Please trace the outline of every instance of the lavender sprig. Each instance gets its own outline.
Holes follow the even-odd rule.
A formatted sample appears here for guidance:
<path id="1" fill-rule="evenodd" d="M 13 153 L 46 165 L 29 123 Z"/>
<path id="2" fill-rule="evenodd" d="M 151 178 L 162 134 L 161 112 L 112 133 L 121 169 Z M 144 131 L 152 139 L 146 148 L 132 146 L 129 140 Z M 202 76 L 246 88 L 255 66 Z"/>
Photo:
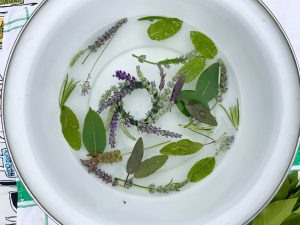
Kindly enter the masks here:
<path id="1" fill-rule="evenodd" d="M 166 130 L 164 130 L 158 127 L 156 127 L 150 124 L 140 124 L 138 127 L 138 131 L 140 131 L 144 133 L 151 134 L 155 134 L 159 136 L 163 136 L 169 138 L 181 138 L 182 136 L 182 135 L 177 133 Z"/>
<path id="2" fill-rule="evenodd" d="M 116 71 L 114 75 L 113 76 L 113 77 L 117 77 L 119 80 L 123 80 L 127 81 L 131 83 L 135 81 L 136 80 L 134 76 L 132 76 L 128 73 L 127 73 L 124 71 L 119 70 L 117 71 Z"/>
<path id="3" fill-rule="evenodd" d="M 116 133 L 118 121 L 119 113 L 117 112 L 115 112 L 111 122 L 110 127 L 109 143 L 111 146 L 111 148 L 115 148 L 116 140 Z"/>
<path id="4" fill-rule="evenodd" d="M 95 175 L 103 181 L 108 184 L 108 183 L 112 183 L 114 179 L 113 178 L 113 177 L 104 171 L 100 170 L 102 169 L 98 169 L 95 171 Z"/>

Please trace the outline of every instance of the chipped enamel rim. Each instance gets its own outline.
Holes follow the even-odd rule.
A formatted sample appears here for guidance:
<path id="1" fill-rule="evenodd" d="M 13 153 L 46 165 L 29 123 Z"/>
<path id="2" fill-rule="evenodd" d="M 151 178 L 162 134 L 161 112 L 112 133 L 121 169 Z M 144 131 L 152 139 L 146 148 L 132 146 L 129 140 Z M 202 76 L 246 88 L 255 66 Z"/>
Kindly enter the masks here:
<path id="1" fill-rule="evenodd" d="M 6 135 L 5 129 L 4 112 L 4 101 L 5 89 L 6 77 L 10 64 L 12 58 L 14 54 L 16 47 L 19 42 L 20 38 L 24 32 L 27 27 L 28 23 L 32 20 L 37 13 L 45 4 L 48 0 L 43 0 L 36 9 L 35 9 L 30 18 L 23 27 L 18 35 L 10 53 L 5 69 L 4 75 L 3 86 L 3 93 L 1 101 L 2 108 L 1 111 L 2 115 L 1 120 L 2 120 L 4 136 L 6 141 L 7 148 L 9 149 L 9 153 L 19 179 L 23 184 L 25 188 L 30 195 L 43 212 L 47 214 L 52 220 L 58 224 L 62 224 L 53 216 L 44 207 L 30 190 L 23 178 L 14 159 L 14 157 L 10 149 L 8 139 Z M 267 14 L 269 14 L 283 35 L 288 45 L 294 60 L 295 65 L 297 69 L 298 73 L 299 83 L 300 81 L 300 69 L 298 61 L 295 52 L 287 35 L 281 24 L 265 3 L 260 0 L 256 0 L 265 10 Z M 295 159 L 300 142 L 300 131 L 299 129 L 297 142 L 295 145 L 294 154 L 290 162 L 289 166 L 284 174 L 280 183 L 276 189 L 270 197 L 253 216 L 242 224 L 247 224 L 253 220 L 269 203 L 273 198 L 279 190 L 290 170 Z"/>

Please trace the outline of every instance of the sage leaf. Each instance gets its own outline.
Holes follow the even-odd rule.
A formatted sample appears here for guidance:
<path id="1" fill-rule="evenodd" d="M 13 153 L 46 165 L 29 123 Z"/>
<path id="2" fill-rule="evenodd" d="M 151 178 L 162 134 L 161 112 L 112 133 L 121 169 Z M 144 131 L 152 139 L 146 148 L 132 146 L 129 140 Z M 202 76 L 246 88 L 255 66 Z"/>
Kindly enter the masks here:
<path id="1" fill-rule="evenodd" d="M 61 106 L 61 112 L 60 119 L 62 128 L 62 132 L 64 137 L 70 146 L 75 150 L 79 150 L 81 146 L 81 137 L 79 129 L 79 124 L 78 120 L 76 116 L 72 110 L 66 106 L 62 105 L 64 106 Z"/>
<path id="2" fill-rule="evenodd" d="M 209 37 L 202 33 L 197 31 L 191 31 L 190 34 L 190 38 L 196 50 L 202 54 L 205 58 L 212 59 L 217 55 L 218 51 L 218 50 L 216 46 L 212 40 Z"/>
<path id="3" fill-rule="evenodd" d="M 174 142 L 167 145 L 160 150 L 160 153 L 165 155 L 182 156 L 186 155 L 190 155 L 194 154 L 203 148 L 203 144 L 196 142 L 191 141 L 187 139 L 184 139 L 177 142 Z"/>
<path id="4" fill-rule="evenodd" d="M 296 225 L 300 224 L 300 214 L 294 213 L 290 215 L 281 225 Z"/>
<path id="5" fill-rule="evenodd" d="M 144 152 L 144 148 L 143 139 L 140 137 L 135 144 L 135 145 L 129 158 L 127 162 L 126 170 L 128 174 L 132 174 L 136 171 L 140 164 L 141 164 Z"/>
<path id="6" fill-rule="evenodd" d="M 140 164 L 137 169 L 134 173 L 134 177 L 137 178 L 142 178 L 147 177 L 151 175 L 161 168 L 166 162 L 168 160 L 168 156 L 164 155 L 159 155 L 151 158 L 147 159 Z"/>
<path id="7" fill-rule="evenodd" d="M 273 198 L 272 202 L 280 200 L 283 200 L 287 198 L 289 193 L 289 181 L 287 178 L 285 181 L 278 192 L 277 193 L 275 197 Z"/>
<path id="8" fill-rule="evenodd" d="M 184 22 L 179 19 L 175 18 L 163 18 L 154 23 L 149 26 L 148 31 L 148 36 L 153 40 L 159 41 L 167 39 L 175 35 L 181 28 L 183 23 Z"/>
<path id="9" fill-rule="evenodd" d="M 209 158 L 205 158 L 197 162 L 190 170 L 188 174 L 188 177 L 191 182 L 197 182 L 203 179 L 209 175 L 210 174 L 211 174 L 214 169 L 215 165 L 215 158 L 213 157 L 207 157 Z"/>
<path id="10" fill-rule="evenodd" d="M 158 62 L 158 64 L 162 65 L 177 64 L 185 62 L 186 59 L 184 58 L 180 58 L 180 57 L 178 58 L 169 59 L 163 60 Z"/>
<path id="11" fill-rule="evenodd" d="M 206 107 L 201 104 L 200 102 L 195 101 L 191 100 L 193 101 L 189 101 L 185 106 L 187 110 L 191 116 L 192 117 L 196 119 L 200 122 L 211 126 L 217 126 L 218 124 L 215 118 Z"/>
<path id="12" fill-rule="evenodd" d="M 87 150 L 90 154 L 96 154 L 94 153 L 101 154 L 105 150 L 106 144 L 106 131 L 103 122 L 101 118 L 95 111 L 90 108 L 85 118 L 83 132 L 83 142 Z"/>
<path id="13" fill-rule="evenodd" d="M 298 171 L 295 171 L 291 173 L 288 176 L 288 178 L 290 185 L 289 189 L 289 193 L 292 193 L 296 187 L 299 182 L 298 177 Z"/>
<path id="14" fill-rule="evenodd" d="M 158 16 L 146 16 L 148 17 L 143 17 L 138 19 L 138 21 L 151 21 L 151 22 L 155 20 L 165 19 L 168 17 Z"/>
<path id="15" fill-rule="evenodd" d="M 289 199 L 287 200 L 283 200 L 274 202 L 268 205 L 254 220 L 252 224 L 253 225 L 279 225 L 292 214 L 292 210 L 297 201 L 297 199 Z"/>
<path id="16" fill-rule="evenodd" d="M 185 83 L 189 83 L 193 81 L 196 77 L 200 75 L 200 74 L 203 70 L 205 68 L 206 62 L 205 58 L 201 56 L 197 56 L 192 58 L 186 63 L 186 64 L 182 66 L 180 70 L 177 72 L 181 75 L 185 77 Z"/>
<path id="17" fill-rule="evenodd" d="M 196 89 L 197 95 L 201 102 L 209 103 L 212 99 L 216 97 L 218 93 L 219 83 L 220 65 L 219 63 L 215 63 L 208 67 L 200 76 L 197 82 Z"/>

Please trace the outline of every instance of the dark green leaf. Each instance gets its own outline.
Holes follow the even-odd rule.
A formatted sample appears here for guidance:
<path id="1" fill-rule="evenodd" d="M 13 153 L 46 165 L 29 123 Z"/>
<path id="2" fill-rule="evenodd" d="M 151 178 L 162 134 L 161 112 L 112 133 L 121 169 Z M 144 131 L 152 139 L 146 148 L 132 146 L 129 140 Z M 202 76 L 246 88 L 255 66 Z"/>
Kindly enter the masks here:
<path id="1" fill-rule="evenodd" d="M 180 75 L 185 76 L 185 83 L 188 83 L 193 81 L 196 77 L 200 75 L 200 74 L 203 70 L 205 68 L 206 62 L 205 58 L 201 56 L 196 56 L 191 59 L 184 65 L 181 68 L 178 72 Z"/>
<path id="2" fill-rule="evenodd" d="M 291 215 L 292 211 L 293 208 L 296 203 L 297 199 L 291 199 L 287 200 L 283 200 L 274 202 L 268 205 L 255 219 L 252 224 L 253 225 L 279 225 L 286 219 Z"/>
<path id="3" fill-rule="evenodd" d="M 291 194 L 294 190 L 299 182 L 298 177 L 298 171 L 294 171 L 288 175 L 289 183 L 290 184 L 289 193 Z"/>
<path id="4" fill-rule="evenodd" d="M 140 137 L 137 141 L 130 156 L 128 160 L 126 169 L 128 174 L 132 174 L 136 171 L 140 164 L 141 164 L 144 152 L 144 148 L 143 139 Z"/>
<path id="5" fill-rule="evenodd" d="M 143 178 L 148 176 L 154 173 L 164 165 L 168 159 L 168 156 L 164 155 L 158 155 L 144 161 L 139 165 L 137 169 L 134 173 L 134 177 L 137 178 Z"/>
<path id="6" fill-rule="evenodd" d="M 215 126 L 217 126 L 217 122 L 215 118 L 216 117 L 213 117 L 209 110 L 199 102 L 193 101 L 193 100 L 184 105 L 191 116 L 192 117 L 198 120 L 199 122 L 204 123 L 208 125 Z"/>
<path id="7" fill-rule="evenodd" d="M 103 123 L 101 118 L 95 111 L 90 108 L 85 118 L 83 132 L 83 142 L 88 152 L 92 154 L 96 154 L 94 153 L 101 154 L 105 150 L 106 144 L 106 131 Z"/>
<path id="8" fill-rule="evenodd" d="M 300 214 L 298 214 L 294 213 L 290 215 L 281 225 L 299 225 L 300 223 Z"/>
<path id="9" fill-rule="evenodd" d="M 211 174 L 214 169 L 215 165 L 215 158 L 213 157 L 208 157 L 197 162 L 190 170 L 188 174 L 188 178 L 189 178 L 191 182 L 197 182 L 203 179 L 209 175 L 210 174 Z"/>
<path id="10" fill-rule="evenodd" d="M 289 189 L 289 181 L 287 178 L 276 195 L 273 199 L 272 202 L 280 200 L 284 200 L 285 199 L 288 197 Z"/>
<path id="11" fill-rule="evenodd" d="M 294 208 L 293 211 L 294 209 L 293 213 L 295 213 L 300 214 L 300 203 L 298 202 L 294 207 Z"/>
<path id="12" fill-rule="evenodd" d="M 179 140 L 181 141 L 171 143 L 164 147 L 160 150 L 160 153 L 166 155 L 172 155 L 176 156 L 191 155 L 197 152 L 203 148 L 203 144 L 196 142 L 191 141 L 187 139 L 182 139 L 184 140 Z"/>
<path id="13" fill-rule="evenodd" d="M 205 58 L 212 59 L 217 55 L 218 51 L 214 43 L 209 37 L 202 33 L 197 31 L 191 31 L 190 34 L 190 38 L 196 50 L 202 54 Z"/>
<path id="14" fill-rule="evenodd" d="M 151 21 L 151 22 L 155 20 L 165 19 L 168 17 L 158 16 L 146 16 L 148 17 L 143 17 L 138 19 L 138 21 Z"/>
<path id="15" fill-rule="evenodd" d="M 215 63 L 208 67 L 200 76 L 197 82 L 196 89 L 197 95 L 201 101 L 202 102 L 204 102 L 209 103 L 212 99 L 216 97 L 218 93 L 219 83 L 220 65 L 219 63 Z"/>
<path id="16" fill-rule="evenodd" d="M 62 106 L 61 109 L 61 114 L 60 119 L 62 128 L 62 132 L 66 140 L 71 147 L 75 150 L 79 150 L 81 146 L 81 137 L 79 129 L 79 124 L 78 120 L 76 116 L 71 109 L 66 106 Z"/>
<path id="17" fill-rule="evenodd" d="M 162 65 L 171 64 L 176 64 L 180 63 L 185 62 L 185 58 L 172 58 L 174 59 L 169 59 L 163 60 L 158 62 L 158 64 Z"/>
<path id="18" fill-rule="evenodd" d="M 183 21 L 180 20 L 176 18 L 163 18 L 154 23 L 149 26 L 148 31 L 148 35 L 152 40 L 156 40 L 158 41 L 167 39 L 173 36 L 181 29 Z"/>

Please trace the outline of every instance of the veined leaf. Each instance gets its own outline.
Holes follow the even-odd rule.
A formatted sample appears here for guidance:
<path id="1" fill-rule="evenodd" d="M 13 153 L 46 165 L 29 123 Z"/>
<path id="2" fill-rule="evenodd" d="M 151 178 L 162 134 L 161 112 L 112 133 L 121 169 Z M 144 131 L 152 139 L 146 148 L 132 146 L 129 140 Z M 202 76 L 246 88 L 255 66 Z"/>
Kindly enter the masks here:
<path id="1" fill-rule="evenodd" d="M 62 132 L 66 140 L 71 147 L 75 150 L 79 150 L 81 146 L 81 137 L 79 129 L 79 124 L 78 120 L 76 116 L 72 110 L 66 106 L 62 105 L 64 106 L 61 106 L 61 114 L 60 119 L 62 128 Z"/>
<path id="2" fill-rule="evenodd" d="M 83 142 L 88 152 L 92 154 L 96 154 L 94 153 L 100 154 L 105 150 L 106 144 L 106 131 L 103 123 L 101 118 L 95 111 L 90 108 L 85 118 L 83 132 Z"/>
<path id="3" fill-rule="evenodd" d="M 140 164 L 141 164 L 144 152 L 144 148 L 143 139 L 140 137 L 137 141 L 129 158 L 127 162 L 127 165 L 126 170 L 128 174 L 132 174 L 136 171 Z"/>
<path id="4" fill-rule="evenodd" d="M 217 55 L 218 51 L 215 44 L 214 43 L 209 37 L 202 33 L 197 31 L 191 31 L 190 34 L 190 38 L 196 50 L 202 54 L 205 58 L 212 59 Z"/>
<path id="5" fill-rule="evenodd" d="M 178 72 L 180 75 L 185 76 L 185 83 L 189 83 L 193 81 L 196 77 L 200 75 L 200 74 L 203 70 L 205 68 L 206 62 L 205 58 L 201 56 L 196 56 L 191 59 L 184 65 L 181 68 Z"/>
<path id="6" fill-rule="evenodd" d="M 182 139 L 184 140 L 179 140 L 181 141 L 171 143 L 164 147 L 160 150 L 160 153 L 166 155 L 170 155 L 179 156 L 190 155 L 194 154 L 203 148 L 203 144 L 196 142 L 191 141 L 187 139 Z"/>
<path id="7" fill-rule="evenodd" d="M 283 200 L 274 202 L 268 205 L 254 220 L 252 224 L 253 225 L 280 225 L 291 215 L 292 211 L 293 208 L 297 201 L 297 199 L 289 199 L 287 200 Z"/>
<path id="8" fill-rule="evenodd" d="M 209 175 L 210 174 L 211 174 L 214 169 L 215 165 L 215 158 L 213 157 L 208 157 L 197 162 L 190 170 L 188 174 L 188 178 L 189 178 L 191 182 L 197 182 L 203 179 Z"/>
<path id="9" fill-rule="evenodd" d="M 147 177 L 151 175 L 161 168 L 166 162 L 168 160 L 168 156 L 164 155 L 157 155 L 159 156 L 155 156 L 149 159 L 147 159 L 140 164 L 137 169 L 134 173 L 134 177 L 137 178 L 142 178 Z"/>
<path id="10" fill-rule="evenodd" d="M 216 97 L 218 93 L 219 83 L 220 68 L 220 64 L 219 63 L 215 63 L 208 67 L 200 76 L 197 82 L 196 89 L 196 91 L 198 94 L 199 99 L 201 99 L 201 102 L 209 103 L 212 99 Z"/>
<path id="11" fill-rule="evenodd" d="M 190 101 L 185 105 L 185 106 L 187 110 L 191 116 L 199 121 L 199 122 L 204 123 L 208 125 L 215 126 L 219 125 L 218 124 L 215 118 L 205 106 L 203 106 L 200 102 L 192 101 L 194 100 Z"/>
<path id="12" fill-rule="evenodd" d="M 149 26 L 148 31 L 148 36 L 153 40 L 159 41 L 167 39 L 173 36 L 181 29 L 183 23 L 184 22 L 176 18 L 163 18 L 154 23 Z"/>
<path id="13" fill-rule="evenodd" d="M 155 20 L 165 19 L 168 17 L 158 16 L 146 16 L 148 17 L 143 17 L 138 19 L 138 21 L 151 21 L 151 22 Z"/>

